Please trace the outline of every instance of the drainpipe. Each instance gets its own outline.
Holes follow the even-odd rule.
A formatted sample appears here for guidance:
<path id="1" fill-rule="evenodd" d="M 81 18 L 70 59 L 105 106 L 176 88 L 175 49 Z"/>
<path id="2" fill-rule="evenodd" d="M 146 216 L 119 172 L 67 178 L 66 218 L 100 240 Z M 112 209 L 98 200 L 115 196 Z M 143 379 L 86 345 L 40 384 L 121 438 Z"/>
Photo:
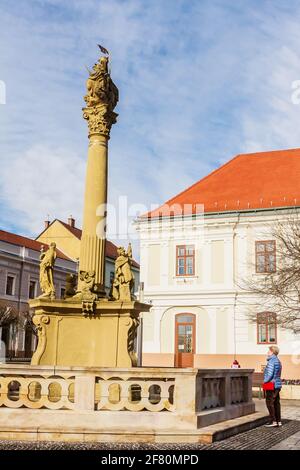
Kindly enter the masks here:
<path id="1" fill-rule="evenodd" d="M 234 332 L 234 361 L 236 358 L 236 309 L 238 293 L 236 286 L 236 266 L 235 245 L 235 241 L 237 233 L 236 232 L 237 227 L 240 221 L 240 212 L 238 212 L 238 215 L 237 220 L 233 227 L 233 280 L 235 291 L 234 297 L 233 314 L 233 320 L 234 326 L 233 324 Z"/>

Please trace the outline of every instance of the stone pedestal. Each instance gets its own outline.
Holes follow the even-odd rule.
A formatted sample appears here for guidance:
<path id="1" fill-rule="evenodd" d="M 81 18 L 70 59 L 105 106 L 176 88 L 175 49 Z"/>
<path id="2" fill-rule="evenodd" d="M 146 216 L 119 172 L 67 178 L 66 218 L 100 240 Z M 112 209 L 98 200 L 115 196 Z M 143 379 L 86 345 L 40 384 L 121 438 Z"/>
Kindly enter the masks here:
<path id="1" fill-rule="evenodd" d="M 30 307 L 35 310 L 34 322 L 38 329 L 39 340 L 37 349 L 32 358 L 31 365 L 65 366 L 82 367 L 131 367 L 137 365 L 137 355 L 135 349 L 135 341 L 139 320 L 139 313 L 149 311 L 151 306 L 134 301 L 130 302 L 112 302 L 105 300 L 97 302 L 94 314 L 88 317 L 82 316 L 82 302 L 72 301 L 35 299 L 30 302 Z"/>

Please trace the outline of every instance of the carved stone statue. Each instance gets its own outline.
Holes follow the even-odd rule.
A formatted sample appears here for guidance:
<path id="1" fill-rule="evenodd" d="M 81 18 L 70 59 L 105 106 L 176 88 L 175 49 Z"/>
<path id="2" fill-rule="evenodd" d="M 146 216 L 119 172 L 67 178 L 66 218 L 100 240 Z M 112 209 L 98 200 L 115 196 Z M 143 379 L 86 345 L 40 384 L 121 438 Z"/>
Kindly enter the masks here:
<path id="1" fill-rule="evenodd" d="M 76 294 L 77 282 L 77 276 L 74 274 L 68 273 L 66 276 L 65 297 L 66 298 L 74 296 Z"/>
<path id="2" fill-rule="evenodd" d="M 131 245 L 129 243 L 127 253 L 124 247 L 119 247 L 117 251 L 118 252 L 118 256 L 115 262 L 115 275 L 112 288 L 112 297 L 114 300 L 129 301 L 133 300 L 134 275 L 131 269 L 132 259 L 132 250 Z"/>
<path id="3" fill-rule="evenodd" d="M 98 296 L 93 292 L 95 283 L 95 271 L 85 272 L 87 271 L 80 271 L 81 291 L 83 297 L 93 297 L 95 300 Z"/>
<path id="4" fill-rule="evenodd" d="M 108 57 L 100 57 L 97 63 L 93 66 L 93 70 L 90 75 L 86 83 L 87 89 L 87 93 L 84 98 L 87 106 L 83 110 L 83 117 L 88 120 L 89 128 L 90 133 L 99 133 L 109 136 L 111 125 L 116 122 L 117 114 L 113 111 L 118 101 L 119 97 L 118 89 L 111 79 L 108 69 Z"/>
<path id="5" fill-rule="evenodd" d="M 54 242 L 50 244 L 48 251 L 41 251 L 40 258 L 40 286 L 42 293 L 38 298 L 46 298 L 55 299 L 55 289 L 53 277 L 53 271 L 56 258 L 56 245 Z"/>
<path id="6" fill-rule="evenodd" d="M 95 303 L 97 299 L 97 295 L 94 291 L 95 283 L 95 271 L 80 271 L 79 276 L 80 281 L 79 286 L 80 286 L 75 296 L 72 297 L 73 300 L 80 300 L 82 303 L 82 311 L 83 315 L 90 315 L 94 313 Z"/>

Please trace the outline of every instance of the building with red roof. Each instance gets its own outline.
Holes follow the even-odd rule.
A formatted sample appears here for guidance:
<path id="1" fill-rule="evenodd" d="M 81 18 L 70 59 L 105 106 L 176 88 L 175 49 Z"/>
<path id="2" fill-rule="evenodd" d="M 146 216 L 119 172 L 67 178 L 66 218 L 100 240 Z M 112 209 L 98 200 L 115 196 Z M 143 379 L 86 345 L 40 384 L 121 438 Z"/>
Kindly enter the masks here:
<path id="1" fill-rule="evenodd" d="M 300 206 L 300 149 L 283 150 L 237 155 L 226 163 L 175 196 L 157 209 L 147 215 L 152 218 L 162 216 L 177 215 L 195 213 L 197 208 L 203 205 L 205 213 L 234 212 Z"/>
<path id="2" fill-rule="evenodd" d="M 145 300 L 152 303 L 151 313 L 144 318 L 143 331 L 143 365 L 187 367 L 230 367 L 234 359 L 238 360 L 242 368 L 253 368 L 260 373 L 265 363 L 266 352 L 270 344 L 279 344 L 284 378 L 299 378 L 299 368 L 292 359 L 294 342 L 298 339 L 296 334 L 279 328 L 274 312 L 263 312 L 258 298 L 240 287 L 246 279 L 257 280 L 277 271 L 280 262 L 276 254 L 276 242 L 272 234 L 272 227 L 277 220 L 285 221 L 294 210 L 300 208 L 300 148 L 238 155 L 179 193 L 158 208 L 140 217 L 137 223 L 141 244 L 140 261 Z M 249 320 L 249 312 L 258 319 L 254 323 Z"/>

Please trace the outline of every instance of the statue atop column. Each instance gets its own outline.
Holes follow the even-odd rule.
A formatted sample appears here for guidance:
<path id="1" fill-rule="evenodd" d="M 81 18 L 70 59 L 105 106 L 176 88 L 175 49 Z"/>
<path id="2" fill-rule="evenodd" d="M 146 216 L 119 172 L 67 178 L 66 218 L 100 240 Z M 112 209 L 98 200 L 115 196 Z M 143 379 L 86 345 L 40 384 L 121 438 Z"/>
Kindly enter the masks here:
<path id="1" fill-rule="evenodd" d="M 108 172 L 108 143 L 111 127 L 116 121 L 118 114 L 113 111 L 118 103 L 119 95 L 118 90 L 111 78 L 108 66 L 109 62 L 108 51 L 104 48 L 99 46 L 101 51 L 106 56 L 102 55 L 89 73 L 86 84 L 87 92 L 84 98 L 86 106 L 83 110 L 83 117 L 88 121 L 89 135 L 88 157 L 87 164 L 83 220 L 79 265 L 79 275 L 77 294 L 81 293 L 83 298 L 87 298 L 90 291 L 90 298 L 96 294 L 98 299 L 106 298 L 105 281 L 105 253 L 106 235 L 105 231 L 106 219 Z M 95 303 L 90 302 L 83 307 L 83 312 L 90 311 Z M 94 271 L 92 289 L 90 283 L 86 283 Z"/>
<path id="2" fill-rule="evenodd" d="M 100 133 L 104 135 L 109 136 L 111 126 L 116 122 L 117 114 L 113 111 L 116 106 L 119 99 L 118 89 L 112 80 L 108 68 L 109 57 L 102 56 L 93 67 L 93 71 L 91 71 L 86 83 L 87 89 L 87 93 L 84 98 L 87 106 L 83 110 L 83 117 L 88 120 L 89 130 L 90 134 L 96 133 Z"/>
<path id="3" fill-rule="evenodd" d="M 125 301 L 129 301 L 133 300 L 134 279 L 134 275 L 131 268 L 132 260 L 132 249 L 129 243 L 127 253 L 124 247 L 119 247 L 117 251 L 118 252 L 118 256 L 115 262 L 115 275 L 114 280 L 112 286 L 112 298 L 115 300 Z"/>
<path id="4" fill-rule="evenodd" d="M 55 299 L 55 290 L 53 274 L 54 266 L 56 258 L 56 245 L 53 241 L 50 245 L 47 251 L 42 250 L 40 256 L 40 287 L 42 291 L 40 298 L 45 298 Z"/>
<path id="5" fill-rule="evenodd" d="M 101 56 L 91 70 L 86 83 L 85 104 L 82 114 L 88 125 L 88 141 L 82 231 L 77 277 L 74 273 L 68 275 L 64 299 L 54 299 L 55 293 L 53 278 L 53 269 L 56 256 L 55 244 L 51 244 L 48 250 L 41 253 L 40 268 L 40 281 L 42 292 L 41 298 L 29 300 L 30 307 L 34 312 L 33 321 L 38 331 L 38 345 L 30 364 L 60 367 L 127 368 L 137 366 L 136 339 L 140 313 L 149 311 L 150 306 L 137 301 L 133 295 L 134 283 L 132 251 L 131 246 L 118 248 L 114 277 L 109 295 L 105 278 L 106 240 L 106 226 L 108 191 L 108 170 L 109 166 L 108 151 L 111 127 L 116 121 L 118 115 L 114 112 L 119 99 L 118 90 L 111 77 L 109 66 L 109 52 L 99 45 Z"/>

